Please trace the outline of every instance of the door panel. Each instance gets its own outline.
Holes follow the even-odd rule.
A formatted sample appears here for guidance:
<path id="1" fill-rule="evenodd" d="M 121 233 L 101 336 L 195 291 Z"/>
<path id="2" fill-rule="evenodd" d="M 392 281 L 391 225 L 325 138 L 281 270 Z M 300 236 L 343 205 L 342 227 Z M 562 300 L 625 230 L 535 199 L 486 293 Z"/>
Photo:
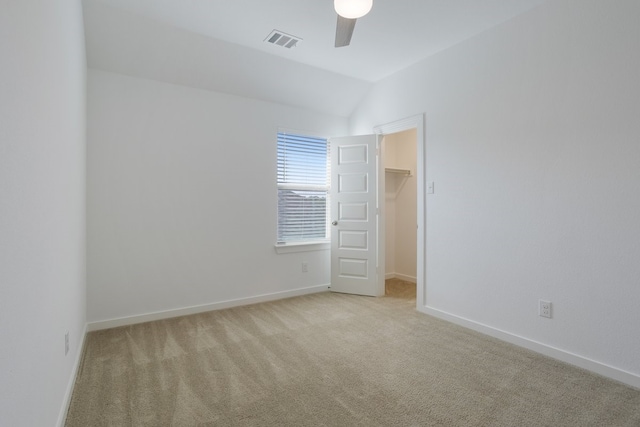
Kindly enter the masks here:
<path id="1" fill-rule="evenodd" d="M 367 242 L 367 233 L 362 231 L 353 231 L 339 230 L 339 236 L 338 249 L 353 249 L 366 250 L 368 249 Z"/>
<path id="2" fill-rule="evenodd" d="M 360 164 L 368 162 L 369 154 L 369 149 L 370 147 L 366 144 L 356 144 L 358 143 L 348 146 L 340 146 L 338 149 L 338 160 L 339 164 L 343 165 L 348 164 Z"/>
<path id="3" fill-rule="evenodd" d="M 339 270 L 342 277 L 363 278 L 369 278 L 368 265 L 368 261 L 365 259 L 361 259 L 339 258 L 339 264 L 340 262 Z"/>
<path id="4" fill-rule="evenodd" d="M 343 194 L 348 193 L 366 193 L 368 186 L 367 187 L 368 176 L 367 174 L 359 173 L 346 173 L 338 175 L 339 182 L 338 183 L 338 191 Z"/>
<path id="5" fill-rule="evenodd" d="M 359 202 L 354 203 L 344 202 L 340 202 L 338 206 L 339 213 L 338 215 L 338 219 L 344 221 L 368 221 L 368 203 L 364 202 L 365 203 Z"/>
<path id="6" fill-rule="evenodd" d="M 330 140 L 331 148 L 331 191 L 330 195 L 331 217 L 331 291 L 373 296 L 384 294 L 384 287 L 380 288 L 377 271 L 377 166 L 376 151 L 378 140 L 376 134 L 352 137 L 334 138 Z"/>

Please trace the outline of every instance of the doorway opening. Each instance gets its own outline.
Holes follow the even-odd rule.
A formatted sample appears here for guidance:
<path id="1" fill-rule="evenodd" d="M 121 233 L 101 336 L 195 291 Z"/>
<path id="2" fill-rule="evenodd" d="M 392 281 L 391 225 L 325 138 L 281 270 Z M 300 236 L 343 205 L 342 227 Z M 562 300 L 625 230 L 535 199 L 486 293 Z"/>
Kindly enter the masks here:
<path id="1" fill-rule="evenodd" d="M 384 136 L 381 154 L 385 172 L 383 176 L 385 193 L 384 210 L 385 258 L 384 262 L 385 280 L 385 295 L 416 295 L 417 271 L 417 182 L 416 177 L 417 155 L 417 132 L 414 128 Z"/>
<path id="2" fill-rule="evenodd" d="M 425 116 L 422 114 L 374 127 L 374 132 L 381 136 L 378 172 L 379 183 L 378 188 L 378 201 L 379 210 L 378 233 L 379 237 L 378 248 L 379 271 L 384 271 L 383 278 L 395 276 L 401 279 L 416 280 L 416 305 L 418 310 L 423 310 L 426 305 L 426 232 L 426 159 Z M 395 204 L 387 205 L 387 196 L 395 198 Z M 398 220 L 412 221 L 408 224 L 398 224 Z M 407 168 L 410 172 L 410 176 L 402 177 Z M 395 227 L 393 231 L 387 233 L 387 227 Z M 392 258 L 387 261 L 387 250 Z M 393 179 L 388 177 L 394 173 Z"/>

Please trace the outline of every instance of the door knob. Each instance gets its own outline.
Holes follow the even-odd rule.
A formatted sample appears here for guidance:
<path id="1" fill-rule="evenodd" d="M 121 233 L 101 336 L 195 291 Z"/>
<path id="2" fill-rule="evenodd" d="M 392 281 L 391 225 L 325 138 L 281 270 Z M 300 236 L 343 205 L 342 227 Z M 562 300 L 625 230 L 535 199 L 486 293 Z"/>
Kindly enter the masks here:
<path id="1" fill-rule="evenodd" d="M 334 221 L 336 220 L 332 221 L 332 225 L 336 226 L 337 224 L 338 226 L 338 221 Z"/>

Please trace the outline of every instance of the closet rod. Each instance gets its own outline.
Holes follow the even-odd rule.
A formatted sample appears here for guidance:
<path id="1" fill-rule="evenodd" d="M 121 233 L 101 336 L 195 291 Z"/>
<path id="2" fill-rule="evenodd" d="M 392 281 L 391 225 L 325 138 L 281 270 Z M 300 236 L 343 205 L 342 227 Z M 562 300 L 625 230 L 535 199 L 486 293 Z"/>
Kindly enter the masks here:
<path id="1" fill-rule="evenodd" d="M 385 168 L 385 172 L 399 174 L 409 176 L 411 176 L 411 171 L 408 169 L 403 169 L 389 168 Z"/>

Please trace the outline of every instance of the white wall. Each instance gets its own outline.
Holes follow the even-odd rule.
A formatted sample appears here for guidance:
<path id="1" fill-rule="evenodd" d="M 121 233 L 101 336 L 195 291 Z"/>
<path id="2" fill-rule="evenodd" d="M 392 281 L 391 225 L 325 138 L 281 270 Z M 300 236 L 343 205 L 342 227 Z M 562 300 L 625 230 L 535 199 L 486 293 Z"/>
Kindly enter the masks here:
<path id="1" fill-rule="evenodd" d="M 416 129 L 412 129 L 402 132 L 386 135 L 384 139 L 385 149 L 385 168 L 406 169 L 411 170 L 411 176 L 392 173 L 385 173 L 386 207 L 385 211 L 386 233 L 385 245 L 386 271 L 386 277 L 395 277 L 405 280 L 416 281 L 417 232 L 416 228 L 417 220 L 417 189 L 416 172 L 417 160 Z"/>
<path id="2" fill-rule="evenodd" d="M 640 3 L 634 0 L 602 1 L 567 0 L 551 2 L 379 82 L 352 115 L 350 125 L 352 133 L 365 133 L 375 125 L 426 112 L 427 181 L 435 181 L 435 194 L 427 195 L 426 310 L 495 332 L 503 331 L 514 340 L 552 351 L 640 387 L 640 342 L 636 328 L 640 323 L 640 121 L 637 116 L 640 109 Z M 553 302 L 553 320 L 537 316 L 537 301 L 542 298 Z"/>
<path id="3" fill-rule="evenodd" d="M 85 92 L 86 67 L 83 28 L 80 2 L 73 0 L 39 1 L 1 1 L 0 8 L 0 366 L 0 426 L 52 426 L 62 422 L 84 333 L 85 315 Z M 70 333 L 70 352 L 65 356 L 64 334 Z"/>
<path id="4" fill-rule="evenodd" d="M 326 136 L 347 134 L 347 119 L 260 101 L 89 69 L 88 87 L 88 318 L 91 323 L 241 299 L 302 289 L 310 290 L 330 283 L 328 251 L 279 254 L 275 253 L 277 201 L 276 176 L 276 135 L 279 126 Z M 302 261 L 308 262 L 308 273 L 302 273 Z"/>

